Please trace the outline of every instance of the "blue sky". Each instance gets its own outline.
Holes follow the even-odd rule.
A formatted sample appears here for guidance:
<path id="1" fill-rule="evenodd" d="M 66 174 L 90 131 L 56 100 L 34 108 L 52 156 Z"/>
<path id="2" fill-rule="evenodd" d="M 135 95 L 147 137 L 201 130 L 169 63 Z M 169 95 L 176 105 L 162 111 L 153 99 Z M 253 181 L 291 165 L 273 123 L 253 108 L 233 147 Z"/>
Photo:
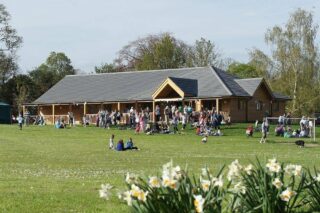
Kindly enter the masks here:
<path id="1" fill-rule="evenodd" d="M 74 67 L 85 72 L 92 72 L 95 66 L 105 62 L 112 62 L 121 48 L 129 42 L 145 35 L 163 32 L 171 32 L 176 37 L 190 44 L 201 37 L 214 41 L 225 57 L 230 57 L 239 61 L 246 62 L 248 57 L 248 50 L 255 47 L 266 51 L 270 49 L 264 44 L 264 35 L 267 29 L 277 25 L 283 25 L 287 20 L 290 14 L 298 8 L 313 11 L 315 22 L 320 23 L 320 1 L 312 0 L 266 0 L 262 1 L 246 0 L 197 0 L 134 0 L 89 0 L 4 0 L 3 3 L 12 16 L 12 24 L 24 40 L 23 47 L 18 51 L 20 71 L 25 72 L 34 68 L 43 63 L 51 51 L 64 52 L 72 61 Z"/>

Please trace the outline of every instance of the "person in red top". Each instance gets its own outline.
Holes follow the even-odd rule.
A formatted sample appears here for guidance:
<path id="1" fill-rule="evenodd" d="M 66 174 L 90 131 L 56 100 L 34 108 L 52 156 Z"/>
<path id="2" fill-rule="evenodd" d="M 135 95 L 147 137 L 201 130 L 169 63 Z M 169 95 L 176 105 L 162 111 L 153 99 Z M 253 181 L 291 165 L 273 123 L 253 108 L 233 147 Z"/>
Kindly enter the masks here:
<path id="1" fill-rule="evenodd" d="M 249 136 L 252 137 L 253 135 L 253 126 L 251 125 L 249 125 L 246 130 L 246 134 L 248 138 Z"/>

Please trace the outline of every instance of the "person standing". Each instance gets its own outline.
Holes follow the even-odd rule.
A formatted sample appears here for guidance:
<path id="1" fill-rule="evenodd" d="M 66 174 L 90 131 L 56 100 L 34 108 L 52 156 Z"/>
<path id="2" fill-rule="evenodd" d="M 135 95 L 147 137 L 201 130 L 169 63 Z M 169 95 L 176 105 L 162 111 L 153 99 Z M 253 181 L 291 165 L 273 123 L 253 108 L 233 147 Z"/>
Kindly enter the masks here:
<path id="1" fill-rule="evenodd" d="M 261 127 L 262 137 L 260 141 L 260 143 L 265 143 L 266 141 L 268 129 L 268 123 L 266 117 L 265 119 L 264 117 L 263 122 Z"/>
<path id="2" fill-rule="evenodd" d="M 21 129 L 22 131 L 23 118 L 21 114 L 20 113 L 17 119 L 20 131 Z"/>

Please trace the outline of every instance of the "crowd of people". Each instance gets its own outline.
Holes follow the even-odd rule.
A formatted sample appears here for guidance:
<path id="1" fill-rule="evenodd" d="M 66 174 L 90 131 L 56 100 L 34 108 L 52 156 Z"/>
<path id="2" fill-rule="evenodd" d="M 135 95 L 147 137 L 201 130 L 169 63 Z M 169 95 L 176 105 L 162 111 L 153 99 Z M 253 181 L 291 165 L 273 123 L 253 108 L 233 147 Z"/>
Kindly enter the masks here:
<path id="1" fill-rule="evenodd" d="M 313 125 L 313 121 L 305 116 L 302 116 L 301 120 L 299 122 L 299 128 L 293 129 L 291 114 L 289 113 L 287 114 L 283 114 L 278 117 L 276 126 L 274 130 L 275 134 L 275 136 L 278 136 L 286 138 L 303 138 L 312 137 L 314 124 Z M 248 137 L 253 136 L 254 131 L 261 131 L 262 135 L 262 137 L 260 141 L 260 143 L 265 143 L 266 141 L 267 136 L 269 132 L 269 122 L 268 118 L 264 118 L 262 123 L 260 127 L 259 124 L 258 119 L 255 123 L 255 126 L 249 125 L 246 130 L 246 134 Z"/>

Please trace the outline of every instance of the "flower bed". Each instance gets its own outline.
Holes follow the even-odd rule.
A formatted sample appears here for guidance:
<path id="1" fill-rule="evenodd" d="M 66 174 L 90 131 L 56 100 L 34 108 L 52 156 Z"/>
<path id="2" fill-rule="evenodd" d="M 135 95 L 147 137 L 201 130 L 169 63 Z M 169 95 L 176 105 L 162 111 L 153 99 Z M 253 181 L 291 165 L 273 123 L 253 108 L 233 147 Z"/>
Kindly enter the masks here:
<path id="1" fill-rule="evenodd" d="M 173 165 L 172 161 L 163 166 L 161 176 L 151 176 L 145 179 L 128 173 L 125 180 L 128 190 L 118 195 L 121 200 L 131 207 L 134 212 L 283 212 L 320 211 L 320 174 L 315 168 L 313 172 L 299 165 L 290 164 L 286 165 L 280 163 L 275 159 L 270 159 L 266 164 L 262 164 L 257 158 L 256 162 L 245 166 L 240 164 L 238 160 L 233 161 L 227 168 L 223 167 L 216 175 L 212 174 L 208 168 L 203 168 L 200 177 L 190 176 L 187 171 Z M 112 192 L 112 186 L 106 184 L 101 186 L 99 193 L 102 198 L 108 199 Z"/>

